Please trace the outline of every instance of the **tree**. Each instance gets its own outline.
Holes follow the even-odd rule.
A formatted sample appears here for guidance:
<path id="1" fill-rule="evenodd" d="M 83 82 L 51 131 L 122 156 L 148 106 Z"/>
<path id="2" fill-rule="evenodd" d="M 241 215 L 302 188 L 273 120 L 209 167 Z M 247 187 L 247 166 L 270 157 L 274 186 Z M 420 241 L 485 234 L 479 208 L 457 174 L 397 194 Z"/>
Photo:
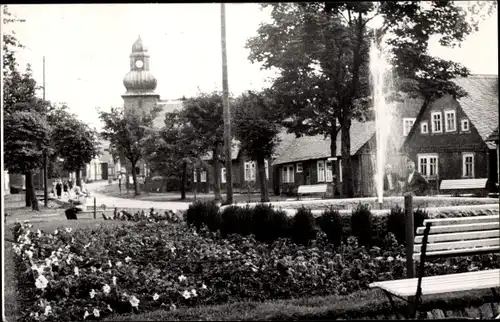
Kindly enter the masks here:
<path id="1" fill-rule="evenodd" d="M 68 112 L 68 107 L 64 105 L 55 109 L 48 117 L 49 121 L 52 125 L 51 139 L 53 146 L 54 156 L 63 159 L 63 169 L 72 172 L 76 172 L 76 185 L 81 186 L 81 180 L 80 173 L 87 163 L 100 154 L 99 150 L 100 146 L 98 141 L 97 132 L 81 121 L 73 114 Z"/>
<path id="2" fill-rule="evenodd" d="M 199 157 L 202 153 L 202 141 L 196 138 L 192 125 L 183 118 L 183 113 L 175 111 L 165 114 L 165 125 L 158 132 L 154 132 L 145 143 L 148 151 L 146 154 L 148 163 L 152 171 L 161 175 L 167 178 L 180 178 L 181 184 L 181 200 L 186 199 L 186 188 L 187 178 L 190 168 L 200 167 L 202 163 Z"/>
<path id="3" fill-rule="evenodd" d="M 234 121 L 234 129 L 235 137 L 239 140 L 241 150 L 246 154 L 257 161 L 257 165 L 260 184 L 261 202 L 269 202 L 269 197 L 268 186 L 265 171 L 265 159 L 270 158 L 277 143 L 278 143 L 279 123 L 277 120 L 277 114 L 269 91 L 260 93 L 256 93 L 249 91 L 240 96 L 236 101 Z"/>
<path id="4" fill-rule="evenodd" d="M 183 103 L 184 107 L 181 112 L 181 117 L 190 124 L 191 133 L 193 136 L 193 140 L 197 141 L 201 143 L 200 152 L 211 152 L 213 161 L 212 163 L 213 171 L 215 201 L 221 200 L 220 185 L 220 165 L 223 159 L 222 156 L 223 137 L 224 131 L 222 94 L 215 92 L 207 94 L 202 92 L 196 97 L 186 99 Z"/>
<path id="5" fill-rule="evenodd" d="M 467 17 L 465 9 L 451 1 L 408 1 L 402 2 L 383 1 L 379 2 L 275 3 L 261 5 L 271 8 L 272 22 L 261 25 L 256 36 L 248 40 L 247 46 L 251 51 L 249 60 L 262 62 L 265 69 L 276 69 L 279 73 L 272 86 L 285 120 L 283 124 L 298 135 L 323 134 L 331 138 L 331 155 L 336 156 L 336 134 L 341 130 L 344 190 L 348 197 L 353 197 L 353 186 L 350 156 L 350 127 L 352 119 L 365 119 L 370 106 L 370 94 L 369 54 L 370 42 L 384 43 L 391 54 L 396 78 L 396 89 L 412 96 L 423 96 L 427 102 L 447 93 L 457 96 L 466 94 L 450 80 L 458 76 L 467 76 L 470 72 L 462 65 L 430 56 L 427 51 L 429 37 L 436 34 L 444 46 L 454 46 L 462 41 L 478 24 Z M 368 22 L 378 15 L 383 21 L 382 27 L 376 30 L 370 29 Z"/>
<path id="6" fill-rule="evenodd" d="M 131 163 L 132 174 L 134 185 L 134 192 L 136 196 L 140 194 L 138 187 L 136 167 L 141 160 L 143 160 L 147 152 L 146 142 L 152 134 L 153 122 L 159 111 L 158 106 L 151 110 L 139 111 L 131 109 L 126 112 L 121 108 L 112 108 L 110 112 L 101 111 L 99 117 L 104 123 L 104 128 L 101 133 L 102 137 L 110 142 L 110 150 L 118 153 L 121 159 L 124 159 Z"/>
<path id="7" fill-rule="evenodd" d="M 5 167 L 12 173 L 24 174 L 26 178 L 26 195 L 29 200 L 33 210 L 39 210 L 39 206 L 35 191 L 33 184 L 33 171 L 42 167 L 43 163 L 43 153 L 50 148 L 50 128 L 44 115 L 34 112 L 21 111 L 22 109 L 31 110 L 28 106 L 17 111 L 5 115 L 4 120 L 4 157 Z M 22 105 L 28 103 L 18 103 Z"/>

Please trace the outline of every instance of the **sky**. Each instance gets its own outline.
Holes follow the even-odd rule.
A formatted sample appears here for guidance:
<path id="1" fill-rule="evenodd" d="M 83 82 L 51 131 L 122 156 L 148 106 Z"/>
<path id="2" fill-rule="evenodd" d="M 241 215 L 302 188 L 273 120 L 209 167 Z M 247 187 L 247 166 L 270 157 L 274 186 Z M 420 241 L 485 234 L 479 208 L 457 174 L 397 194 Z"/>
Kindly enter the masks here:
<path id="1" fill-rule="evenodd" d="M 22 71 L 30 63 L 36 81 L 41 85 L 43 78 L 43 57 L 45 56 L 46 99 L 55 102 L 64 102 L 84 121 L 100 129 L 100 124 L 96 107 L 106 110 L 123 104 L 121 95 L 125 93 L 123 78 L 129 70 L 129 56 L 132 45 L 139 35 L 149 50 L 151 70 L 157 79 L 158 85 L 156 91 L 163 99 L 176 99 L 195 95 L 200 91 L 220 90 L 222 86 L 222 72 L 220 14 L 220 4 L 212 3 L 186 4 L 120 4 L 10 5 L 9 11 L 27 22 L 12 25 L 20 42 L 27 47 L 19 52 L 17 57 Z M 270 21 L 269 10 L 261 11 L 259 4 L 253 3 L 236 4 L 226 4 L 227 49 L 229 89 L 235 96 L 248 89 L 258 89 L 268 86 L 272 73 L 261 69 L 261 65 L 248 60 L 249 50 L 244 47 L 247 39 L 255 35 L 260 23 Z M 469 36 L 462 44 L 461 48 L 454 49 L 441 47 L 436 40 L 430 41 L 429 50 L 432 55 L 460 62 L 469 68 L 475 74 L 498 74 L 498 60 L 497 18 L 496 13 L 480 23 L 479 31 Z"/>

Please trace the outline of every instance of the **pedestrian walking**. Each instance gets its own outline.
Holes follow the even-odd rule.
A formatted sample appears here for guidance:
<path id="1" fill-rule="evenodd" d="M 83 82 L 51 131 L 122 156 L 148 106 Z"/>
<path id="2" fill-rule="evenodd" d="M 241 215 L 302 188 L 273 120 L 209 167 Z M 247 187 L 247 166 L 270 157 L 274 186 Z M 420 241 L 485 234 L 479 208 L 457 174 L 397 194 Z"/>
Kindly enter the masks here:
<path id="1" fill-rule="evenodd" d="M 74 186 L 73 181 L 72 179 L 69 179 L 68 184 L 70 190 L 74 189 L 73 188 L 73 184 Z"/>
<path id="2" fill-rule="evenodd" d="M 69 197 L 68 191 L 69 189 L 68 182 L 65 180 L 63 183 L 63 187 L 64 197 Z"/>
<path id="3" fill-rule="evenodd" d="M 122 190 L 122 175 L 121 173 L 118 177 L 118 182 L 120 194 L 121 194 Z"/>
<path id="4" fill-rule="evenodd" d="M 56 185 L 56 190 L 57 198 L 60 199 L 61 197 L 62 188 L 62 184 L 61 181 L 58 181 Z"/>

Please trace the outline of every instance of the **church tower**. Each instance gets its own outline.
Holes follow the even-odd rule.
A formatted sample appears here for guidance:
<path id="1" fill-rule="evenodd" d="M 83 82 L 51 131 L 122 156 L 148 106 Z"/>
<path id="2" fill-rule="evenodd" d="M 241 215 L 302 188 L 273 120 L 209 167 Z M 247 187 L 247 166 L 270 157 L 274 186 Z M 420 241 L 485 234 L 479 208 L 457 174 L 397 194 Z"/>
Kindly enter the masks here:
<path id="1" fill-rule="evenodd" d="M 123 83 L 126 89 L 126 93 L 122 97 L 124 100 L 124 106 L 125 114 L 129 109 L 138 110 L 148 110 L 157 105 L 160 97 L 155 91 L 157 84 L 157 80 L 150 71 L 150 57 L 147 49 L 143 44 L 142 40 L 139 36 L 132 46 L 132 51 L 130 55 L 130 71 L 124 76 Z"/>

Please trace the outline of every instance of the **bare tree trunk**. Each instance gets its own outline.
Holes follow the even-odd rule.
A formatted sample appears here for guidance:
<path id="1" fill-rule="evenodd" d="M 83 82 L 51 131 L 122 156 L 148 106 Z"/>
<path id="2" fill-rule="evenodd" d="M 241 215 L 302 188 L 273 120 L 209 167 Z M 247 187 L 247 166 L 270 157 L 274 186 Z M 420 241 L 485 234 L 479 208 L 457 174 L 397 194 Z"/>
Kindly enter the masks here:
<path id="1" fill-rule="evenodd" d="M 212 152 L 213 152 L 213 179 L 214 189 L 215 201 L 220 201 L 222 200 L 221 193 L 220 174 L 219 153 L 219 144 L 216 144 Z"/>
<path id="2" fill-rule="evenodd" d="M 39 211 L 39 205 L 37 197 L 36 198 L 36 193 L 35 188 L 33 182 L 33 174 L 31 171 L 27 173 L 26 178 L 26 188 L 27 192 L 29 189 L 29 198 L 30 196 L 32 210 Z"/>
<path id="3" fill-rule="evenodd" d="M 134 189 L 134 194 L 135 196 L 140 195 L 140 193 L 138 187 L 137 177 L 136 168 L 136 163 L 138 162 L 133 162 L 132 165 L 132 173 Z"/>
<path id="4" fill-rule="evenodd" d="M 28 189 L 28 182 L 30 182 L 31 178 L 29 173 L 26 173 L 25 176 L 25 183 L 24 181 L 25 189 L 25 206 L 27 207 L 31 207 L 32 205 L 31 189 Z"/>
<path id="5" fill-rule="evenodd" d="M 257 158 L 257 163 L 259 179 L 261 202 L 268 202 L 269 200 L 268 184 L 265 171 L 265 160 L 262 156 Z"/>
<path id="6" fill-rule="evenodd" d="M 181 200 L 185 200 L 186 198 L 186 189 L 187 165 L 187 161 L 183 161 L 182 171 L 181 184 Z"/>
<path id="7" fill-rule="evenodd" d="M 344 193 L 348 198 L 352 198 L 354 195 L 354 191 L 352 173 L 351 159 L 350 150 L 351 150 L 350 143 L 350 131 L 351 121 L 348 115 L 347 117 L 344 117 L 342 124 L 341 136 L 341 140 L 342 146 L 341 145 L 342 157 L 343 189 Z"/>
<path id="8" fill-rule="evenodd" d="M 335 117 L 332 122 L 333 124 L 330 134 L 331 142 L 330 147 L 331 153 L 331 157 L 336 157 L 337 150 L 337 146 L 336 142 L 338 130 L 337 129 L 337 120 Z M 339 179 L 336 165 L 335 167 L 333 161 L 332 164 L 332 174 L 334 177 L 334 190 L 333 192 L 335 197 L 336 192 L 340 192 L 339 185 Z"/>

